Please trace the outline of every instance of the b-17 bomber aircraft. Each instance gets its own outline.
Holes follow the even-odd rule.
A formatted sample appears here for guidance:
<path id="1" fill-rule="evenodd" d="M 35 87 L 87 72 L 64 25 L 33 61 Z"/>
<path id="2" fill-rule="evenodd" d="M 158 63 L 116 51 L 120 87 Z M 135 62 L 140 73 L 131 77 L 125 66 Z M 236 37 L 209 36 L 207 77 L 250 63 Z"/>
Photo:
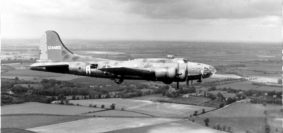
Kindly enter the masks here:
<path id="1" fill-rule="evenodd" d="M 53 31 L 46 31 L 41 40 L 40 45 L 40 57 L 38 61 L 30 66 L 31 70 L 37 70 L 51 72 L 61 73 L 65 73 L 77 75 L 94 77 L 103 78 L 108 78 L 114 80 L 118 84 L 122 83 L 126 79 L 131 79 L 153 81 L 160 81 L 166 84 L 170 84 L 173 82 L 177 82 L 177 90 L 179 87 L 179 82 L 186 82 L 187 85 L 189 85 L 189 81 L 197 80 L 198 82 L 202 82 L 202 79 L 208 78 L 212 76 L 216 71 L 214 67 L 209 65 L 195 62 L 191 62 L 183 58 L 140 58 L 131 60 L 123 61 L 112 60 L 90 57 L 92 56 L 85 56 L 76 54 L 69 50 L 62 42 L 57 32 Z"/>

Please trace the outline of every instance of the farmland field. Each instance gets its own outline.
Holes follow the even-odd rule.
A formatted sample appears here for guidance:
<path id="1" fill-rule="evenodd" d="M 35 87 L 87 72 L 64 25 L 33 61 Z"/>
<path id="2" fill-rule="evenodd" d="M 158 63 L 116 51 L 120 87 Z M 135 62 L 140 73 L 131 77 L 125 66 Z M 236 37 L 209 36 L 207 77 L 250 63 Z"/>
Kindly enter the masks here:
<path id="1" fill-rule="evenodd" d="M 190 96 L 186 98 L 181 97 L 173 98 L 163 96 L 160 94 L 156 94 L 154 95 L 150 95 L 138 97 L 131 98 L 133 99 L 142 100 L 147 100 L 156 102 L 173 103 L 181 104 L 194 105 L 200 106 L 209 101 L 210 101 L 210 99 L 205 97 L 191 96 Z"/>
<path id="2" fill-rule="evenodd" d="M 110 133 L 159 133 L 157 132 L 166 133 L 222 133 L 224 132 L 220 131 L 209 128 L 204 127 L 196 123 L 186 120 L 179 120 L 181 121 L 177 121 L 165 123 L 153 125 L 141 127 L 134 128 L 130 128 L 113 131 L 107 132 Z"/>
<path id="3" fill-rule="evenodd" d="M 31 102 L 29 103 L 18 104 L 2 106 L 1 110 L 1 114 L 3 115 L 20 114 L 45 114 L 64 115 L 76 115 L 84 113 L 91 111 L 98 111 L 102 109 L 96 108 L 82 107 L 78 106 L 64 105 L 46 104 L 40 103 Z"/>
<path id="4" fill-rule="evenodd" d="M 200 111 L 203 109 L 207 110 L 206 111 L 214 109 L 214 108 L 200 106 L 188 105 L 181 104 L 163 103 L 156 102 L 145 100 L 124 99 L 122 99 L 116 98 L 118 99 L 112 98 L 114 99 L 104 99 L 84 100 L 72 100 L 69 102 L 76 104 L 84 105 L 88 106 L 91 104 L 99 106 L 104 105 L 109 108 L 111 104 L 114 103 L 116 104 L 116 108 L 123 108 L 126 110 L 134 111 L 160 117 L 186 117 L 190 114 L 193 114 L 194 111 Z"/>
<path id="5" fill-rule="evenodd" d="M 270 123 L 271 123 L 272 131 L 276 129 L 281 130 L 281 128 L 282 122 L 278 121 L 274 121 L 274 116 L 271 115 L 274 114 L 274 110 L 276 112 L 277 116 L 283 116 L 283 112 L 280 112 L 281 106 L 277 105 L 268 105 L 264 106 L 260 104 L 240 103 L 236 103 L 227 107 L 211 112 L 201 115 L 201 119 L 197 121 L 201 123 L 203 123 L 204 118 L 209 118 L 211 127 L 218 125 L 224 126 L 228 126 L 232 127 L 233 131 L 238 132 L 244 132 L 248 130 L 253 133 L 262 133 L 264 132 L 265 122 L 265 118 L 266 116 L 269 124 Z M 267 111 L 267 115 L 265 116 L 264 111 L 266 110 Z M 274 125 L 278 125 L 275 128 Z"/>
<path id="6" fill-rule="evenodd" d="M 106 117 L 123 117 L 132 118 L 130 117 L 135 118 L 133 117 L 137 118 L 141 117 L 143 118 L 147 118 L 152 116 L 150 115 L 144 114 L 136 112 L 127 111 L 115 110 L 109 110 L 105 111 L 101 111 L 93 113 L 88 113 L 83 115 L 89 116 L 93 116 Z"/>
<path id="7" fill-rule="evenodd" d="M 9 71 L 15 70 L 15 68 L 11 66 L 7 65 L 1 65 L 1 74 L 2 74 Z"/>
<path id="8" fill-rule="evenodd" d="M 16 77 L 19 77 L 20 79 L 29 80 L 38 80 L 40 81 L 42 79 L 49 79 L 66 80 L 71 80 L 79 77 L 77 77 L 77 76 L 65 74 L 54 73 L 48 72 L 34 71 L 26 69 L 17 69 L 15 70 L 10 70 L 6 72 L 1 75 L 2 78 L 8 78 L 12 79 Z"/>
<path id="9" fill-rule="evenodd" d="M 239 82 L 228 84 L 217 86 L 220 88 L 231 88 L 241 90 L 253 90 L 268 91 L 282 91 L 282 88 L 281 87 L 277 87 L 264 85 L 254 85 L 252 82 L 248 81 L 242 81 L 244 82 Z"/>
<path id="10" fill-rule="evenodd" d="M 47 115 L 27 114 L 29 115 L 26 114 L 22 115 L 9 115 L 1 116 L 2 124 L 1 123 L 1 128 L 18 128 L 23 129 L 35 127 L 52 124 L 60 123 L 64 122 L 77 120 L 85 118 L 88 118 L 85 116 L 76 116 L 58 115 Z"/>
<path id="11" fill-rule="evenodd" d="M 22 129 L 14 128 L 1 128 L 1 133 L 36 133 L 34 132 Z"/>
<path id="12" fill-rule="evenodd" d="M 67 122 L 60 124 L 50 125 L 32 128 L 28 129 L 29 130 L 37 132 L 54 133 L 68 133 L 71 131 L 75 133 L 79 132 L 90 133 L 97 133 L 110 131 L 122 129 L 127 128 L 135 128 L 145 126 L 170 122 L 176 121 L 176 119 L 153 118 L 152 118 L 91 118 L 87 119 L 79 120 L 77 121 Z M 104 126 L 108 125 L 107 126 L 107 127 Z"/>

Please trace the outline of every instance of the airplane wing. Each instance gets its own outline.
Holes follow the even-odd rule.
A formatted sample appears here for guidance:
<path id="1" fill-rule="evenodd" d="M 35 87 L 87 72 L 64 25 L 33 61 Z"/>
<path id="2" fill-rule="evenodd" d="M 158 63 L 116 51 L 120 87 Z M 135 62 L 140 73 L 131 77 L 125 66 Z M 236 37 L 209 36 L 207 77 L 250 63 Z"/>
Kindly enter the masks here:
<path id="1" fill-rule="evenodd" d="M 135 68 L 119 67 L 113 67 L 109 68 L 100 68 L 99 70 L 111 73 L 118 75 L 129 75 L 144 76 L 154 74 L 154 72 L 150 70 Z"/>
<path id="2" fill-rule="evenodd" d="M 31 65 L 30 64 L 30 68 L 31 70 L 46 71 L 52 72 L 63 73 L 67 73 L 69 69 L 68 66 L 69 68 L 69 63 L 67 62 L 37 62 L 39 63 L 35 63 Z"/>
<path id="3" fill-rule="evenodd" d="M 32 67 L 54 67 L 59 66 L 57 67 L 63 66 L 67 66 L 70 64 L 67 62 L 44 62 L 40 63 L 42 62 L 39 62 L 35 63 L 29 66 Z"/>

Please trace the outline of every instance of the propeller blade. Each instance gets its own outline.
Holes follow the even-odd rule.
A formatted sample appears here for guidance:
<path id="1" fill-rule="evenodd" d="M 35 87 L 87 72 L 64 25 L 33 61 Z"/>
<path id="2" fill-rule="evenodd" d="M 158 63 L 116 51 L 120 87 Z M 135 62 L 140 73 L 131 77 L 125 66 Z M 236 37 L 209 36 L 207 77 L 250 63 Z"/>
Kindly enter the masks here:
<path id="1" fill-rule="evenodd" d="M 202 76 L 201 74 L 198 80 L 199 83 L 203 82 L 202 81 Z"/>
<path id="2" fill-rule="evenodd" d="M 204 72 L 203 68 L 200 72 L 200 73 L 202 76 Z"/>
<path id="3" fill-rule="evenodd" d="M 189 86 L 189 76 L 188 69 L 188 65 L 186 65 L 186 69 L 185 73 L 186 79 L 185 78 L 186 81 L 186 85 Z"/>
<path id="4" fill-rule="evenodd" d="M 204 73 L 204 70 L 202 68 L 200 71 L 200 76 L 198 80 L 199 84 L 200 83 L 202 82 L 202 78 Z"/>
<path id="5" fill-rule="evenodd" d="M 186 81 L 186 85 L 189 86 L 189 79 L 187 77 Z"/>

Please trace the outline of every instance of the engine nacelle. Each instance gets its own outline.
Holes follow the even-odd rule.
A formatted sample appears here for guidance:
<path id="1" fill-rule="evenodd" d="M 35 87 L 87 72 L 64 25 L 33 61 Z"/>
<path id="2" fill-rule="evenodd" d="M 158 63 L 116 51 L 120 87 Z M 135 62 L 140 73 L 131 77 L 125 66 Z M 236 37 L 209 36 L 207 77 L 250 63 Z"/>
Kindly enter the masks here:
<path id="1" fill-rule="evenodd" d="M 178 74 L 177 78 L 179 78 L 176 80 L 181 81 L 185 81 L 188 74 L 187 68 L 187 64 L 181 63 L 178 65 L 178 72 L 177 70 Z"/>
<path id="2" fill-rule="evenodd" d="M 162 82 L 169 84 L 172 82 L 173 82 L 173 81 L 176 76 L 176 68 L 161 68 L 157 70 L 156 69 L 155 74 L 156 80 L 160 81 L 164 81 Z"/>
<path id="3" fill-rule="evenodd" d="M 75 63 L 70 63 L 69 68 L 69 72 L 75 74 L 83 75 L 88 74 L 88 70 L 90 72 L 90 68 L 88 69 L 89 65 L 85 64 L 87 63 L 79 62 L 73 62 Z"/>

